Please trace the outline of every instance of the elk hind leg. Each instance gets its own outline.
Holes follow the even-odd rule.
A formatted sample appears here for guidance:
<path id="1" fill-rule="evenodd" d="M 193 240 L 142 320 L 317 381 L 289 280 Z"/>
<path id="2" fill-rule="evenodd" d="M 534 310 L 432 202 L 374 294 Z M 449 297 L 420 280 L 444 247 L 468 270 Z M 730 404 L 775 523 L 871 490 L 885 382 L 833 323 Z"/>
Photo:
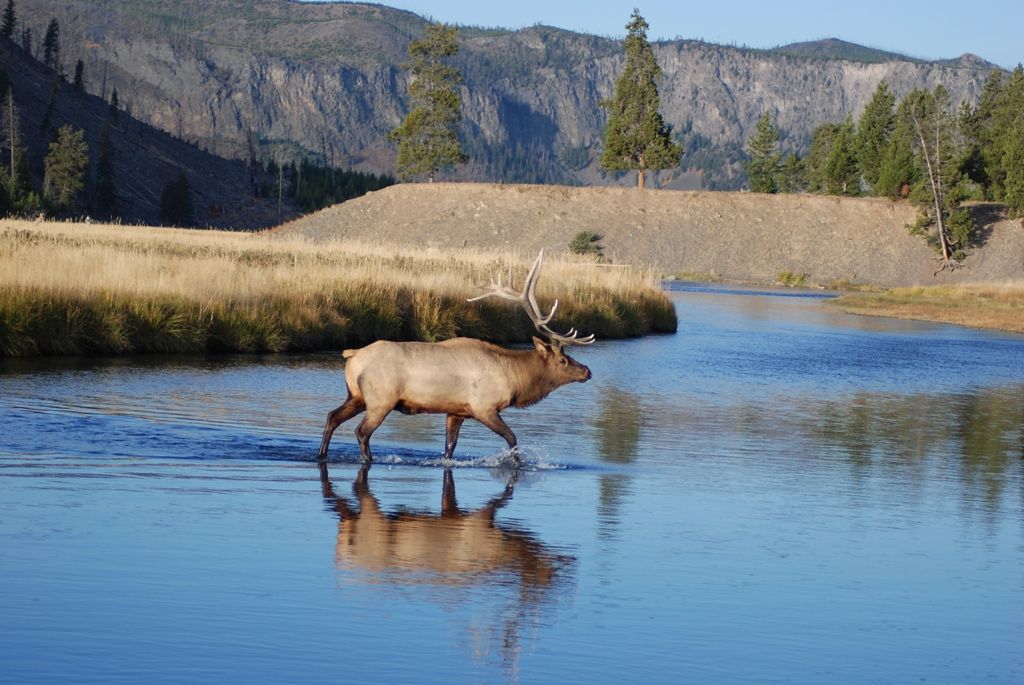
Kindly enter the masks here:
<path id="1" fill-rule="evenodd" d="M 355 430 L 355 434 L 359 443 L 360 447 L 361 456 L 364 462 L 368 463 L 372 462 L 372 456 L 369 443 L 370 438 L 374 432 L 379 426 L 390 412 L 393 407 L 389 407 L 383 408 L 378 406 L 367 408 L 367 412 L 363 419 Z"/>
<path id="2" fill-rule="evenodd" d="M 322 460 L 326 459 L 329 444 L 334 431 L 340 424 L 356 415 L 364 410 L 366 406 L 362 399 L 350 395 L 344 404 L 329 413 L 327 419 L 324 430 L 322 441 L 318 455 L 318 459 Z"/>
<path id="3" fill-rule="evenodd" d="M 452 459 L 461 427 L 464 421 L 464 417 L 451 414 L 446 415 L 446 444 L 443 459 L 448 460 Z"/>

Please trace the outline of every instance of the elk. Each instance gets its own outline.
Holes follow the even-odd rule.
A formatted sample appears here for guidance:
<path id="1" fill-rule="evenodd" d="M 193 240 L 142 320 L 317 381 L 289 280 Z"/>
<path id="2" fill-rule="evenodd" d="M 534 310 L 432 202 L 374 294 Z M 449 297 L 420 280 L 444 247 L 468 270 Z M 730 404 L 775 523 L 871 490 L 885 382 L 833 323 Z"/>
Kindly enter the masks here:
<path id="1" fill-rule="evenodd" d="M 515 460 L 519 461 L 516 436 L 499 415 L 510 406 L 520 408 L 536 404 L 558 387 L 573 382 L 584 382 L 591 378 L 590 370 L 564 353 L 563 347 L 570 344 L 587 345 L 595 341 L 593 334 L 581 338 L 574 327 L 564 334 L 555 333 L 548 326 L 558 306 L 557 299 L 547 315 L 543 315 L 536 299 L 535 288 L 543 257 L 543 249 L 530 269 L 521 293 L 494 280 L 482 295 L 468 299 L 474 301 L 495 296 L 520 304 L 526 311 L 538 332 L 549 341 L 533 338 L 533 348 L 528 350 L 507 349 L 478 339 L 456 338 L 436 343 L 377 341 L 363 348 L 343 351 L 348 397 L 343 404 L 328 414 L 318 457 L 323 470 L 332 434 L 341 423 L 365 411 L 365 415 L 355 431 L 363 462 L 372 462 L 369 439 L 389 413 L 395 409 L 406 414 L 429 413 L 446 414 L 446 439 L 443 459 L 452 459 L 462 423 L 471 417 L 504 438 Z"/>

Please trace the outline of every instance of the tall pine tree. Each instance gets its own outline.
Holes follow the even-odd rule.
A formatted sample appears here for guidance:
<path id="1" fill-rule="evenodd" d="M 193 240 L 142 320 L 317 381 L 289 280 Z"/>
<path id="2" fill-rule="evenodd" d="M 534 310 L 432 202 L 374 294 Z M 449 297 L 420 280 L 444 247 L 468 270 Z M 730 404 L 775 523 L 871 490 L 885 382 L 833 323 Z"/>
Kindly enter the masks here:
<path id="1" fill-rule="evenodd" d="M 52 18 L 48 25 L 43 42 L 43 62 L 46 67 L 57 70 L 59 65 L 60 57 L 60 33 L 59 24 L 56 18 Z"/>
<path id="2" fill-rule="evenodd" d="M 604 139 L 604 148 L 600 161 L 602 168 L 615 171 L 638 170 L 638 188 L 643 189 L 645 185 L 645 172 L 649 169 L 664 169 L 676 167 L 682 154 L 682 147 L 672 140 L 670 127 L 662 120 L 657 83 L 661 73 L 646 35 L 649 25 L 636 9 L 626 27 L 624 71 L 616 82 L 614 98 L 600 103 L 610 113 Z"/>
<path id="3" fill-rule="evenodd" d="M 28 163 L 20 125 L 20 116 L 12 89 L 8 89 L 0 113 L 0 151 L 3 155 L 3 163 L 6 172 L 4 180 L 8 197 L 12 204 L 16 205 L 23 194 L 28 191 L 29 181 L 29 174 Z"/>
<path id="4" fill-rule="evenodd" d="M 180 170 L 174 178 L 168 178 L 161 192 L 160 215 L 165 224 L 173 226 L 191 226 L 195 224 L 195 214 L 191 188 L 187 175 L 184 170 Z"/>
<path id="5" fill-rule="evenodd" d="M 855 132 L 852 119 L 848 117 L 837 133 L 834 139 L 824 167 L 824 191 L 828 194 L 832 195 L 855 196 L 860 194 L 860 171 L 857 158 L 856 149 Z"/>
<path id="6" fill-rule="evenodd" d="M 919 166 L 923 171 L 921 193 L 931 207 L 931 219 L 935 225 L 942 258 L 942 269 L 953 268 L 958 264 L 959 256 L 968 246 L 972 228 L 969 215 L 959 204 L 965 195 L 960 164 L 962 150 L 958 150 L 956 132 L 957 122 L 951 111 L 949 94 L 941 85 L 933 91 L 915 90 L 906 96 L 901 111 L 906 121 Z"/>
<path id="7" fill-rule="evenodd" d="M 14 0 L 7 0 L 5 5 L 0 23 L 0 35 L 12 39 L 16 23 L 16 14 Z"/>
<path id="8" fill-rule="evenodd" d="M 768 193 L 776 193 L 778 189 L 778 183 L 777 179 L 781 165 L 781 155 L 779 151 L 779 145 L 780 135 L 768 112 L 764 112 L 757 122 L 754 133 L 749 140 L 747 146 L 749 157 L 746 167 L 751 192 Z"/>
<path id="9" fill-rule="evenodd" d="M 56 139 L 50 145 L 45 159 L 44 192 L 49 201 L 53 203 L 59 211 L 66 211 L 75 208 L 77 198 L 85 186 L 85 174 L 88 162 L 88 148 L 83 131 L 65 125 L 58 129 Z"/>
<path id="10" fill-rule="evenodd" d="M 892 199 L 907 198 L 912 188 L 920 182 L 920 172 L 916 164 L 912 143 L 912 134 L 906 119 L 902 114 L 903 108 L 902 104 L 888 142 L 883 151 L 878 177 L 874 185 L 874 194 Z"/>
<path id="11" fill-rule="evenodd" d="M 400 126 L 392 131 L 389 137 L 398 144 L 397 173 L 403 180 L 426 175 L 432 183 L 437 172 L 450 168 L 466 160 L 457 136 L 457 131 L 461 118 L 461 95 L 459 89 L 462 77 L 458 69 L 445 63 L 444 59 L 456 55 L 458 51 L 457 29 L 440 24 L 430 24 L 425 27 L 423 38 L 410 43 L 408 51 L 411 60 L 408 64 L 412 77 L 409 87 L 410 109 Z"/>
<path id="12" fill-rule="evenodd" d="M 98 215 L 108 218 L 117 215 L 117 203 L 114 176 L 115 153 L 112 141 L 112 127 L 109 118 L 104 124 L 101 130 L 96 168 L 96 181 L 94 207 Z"/>
<path id="13" fill-rule="evenodd" d="M 1007 205 L 1010 216 L 1015 218 L 1024 216 L 1024 112 L 1020 112 L 1008 131 L 1003 144 L 1003 157 L 1000 163 L 1005 170 L 1003 185 L 1003 198 Z"/>
<path id="14" fill-rule="evenodd" d="M 879 179 L 885 151 L 895 123 L 895 96 L 889 88 L 887 82 L 883 80 L 879 84 L 861 116 L 858 123 L 856 137 L 857 159 L 860 175 L 873 190 Z"/>
<path id="15" fill-rule="evenodd" d="M 80 59 L 76 62 L 73 80 L 73 87 L 76 92 L 84 92 L 84 61 Z"/>

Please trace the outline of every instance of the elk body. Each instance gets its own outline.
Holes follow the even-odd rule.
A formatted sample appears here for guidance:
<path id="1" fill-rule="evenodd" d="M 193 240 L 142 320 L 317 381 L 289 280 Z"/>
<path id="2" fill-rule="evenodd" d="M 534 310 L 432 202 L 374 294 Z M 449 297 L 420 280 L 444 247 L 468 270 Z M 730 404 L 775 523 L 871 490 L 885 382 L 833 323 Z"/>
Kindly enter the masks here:
<path id="1" fill-rule="evenodd" d="M 580 338 L 574 328 L 564 335 L 550 330 L 547 325 L 557 308 L 557 300 L 546 317 L 541 314 L 534 293 L 537 277 L 544 256 L 542 251 L 528 275 L 522 293 L 494 282 L 485 293 L 471 301 L 493 296 L 517 302 L 525 308 L 538 330 L 548 341 L 535 337 L 533 350 L 506 349 L 477 339 L 457 338 L 437 343 L 379 341 L 360 349 L 343 351 L 348 400 L 328 415 L 319 454 L 320 461 L 324 463 L 333 431 L 343 422 L 363 412 L 365 416 L 355 430 L 364 462 L 372 461 L 369 439 L 389 413 L 395 410 L 408 414 L 433 413 L 446 414 L 446 439 L 444 458 L 452 458 L 463 421 L 474 418 L 502 437 L 515 455 L 516 436 L 499 415 L 507 407 L 525 407 L 540 401 L 558 387 L 573 382 L 584 382 L 592 376 L 590 370 L 564 353 L 563 344 L 591 344 L 593 335 Z"/>

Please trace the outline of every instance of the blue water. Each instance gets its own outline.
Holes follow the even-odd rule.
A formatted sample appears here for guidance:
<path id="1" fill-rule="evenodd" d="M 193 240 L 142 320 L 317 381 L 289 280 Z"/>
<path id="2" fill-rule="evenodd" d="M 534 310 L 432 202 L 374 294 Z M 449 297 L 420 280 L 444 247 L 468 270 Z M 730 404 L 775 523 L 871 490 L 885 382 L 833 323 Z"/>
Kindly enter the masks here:
<path id="1" fill-rule="evenodd" d="M 0 682 L 252 682 L 789 683 L 1023 682 L 1024 663 L 1024 338 L 937 325 L 847 316 L 820 299 L 688 286 L 673 294 L 681 317 L 679 334 L 597 344 L 573 354 L 592 368 L 594 380 L 561 389 L 533 408 L 505 412 L 526 453 L 527 469 L 511 471 L 501 438 L 467 421 L 451 473 L 459 514 L 444 502 L 443 419 L 393 414 L 373 438 L 377 462 L 361 481 L 352 424 L 340 427 L 331 446 L 330 487 L 322 487 L 314 461 L 324 417 L 344 396 L 340 355 L 0 361 Z"/>

